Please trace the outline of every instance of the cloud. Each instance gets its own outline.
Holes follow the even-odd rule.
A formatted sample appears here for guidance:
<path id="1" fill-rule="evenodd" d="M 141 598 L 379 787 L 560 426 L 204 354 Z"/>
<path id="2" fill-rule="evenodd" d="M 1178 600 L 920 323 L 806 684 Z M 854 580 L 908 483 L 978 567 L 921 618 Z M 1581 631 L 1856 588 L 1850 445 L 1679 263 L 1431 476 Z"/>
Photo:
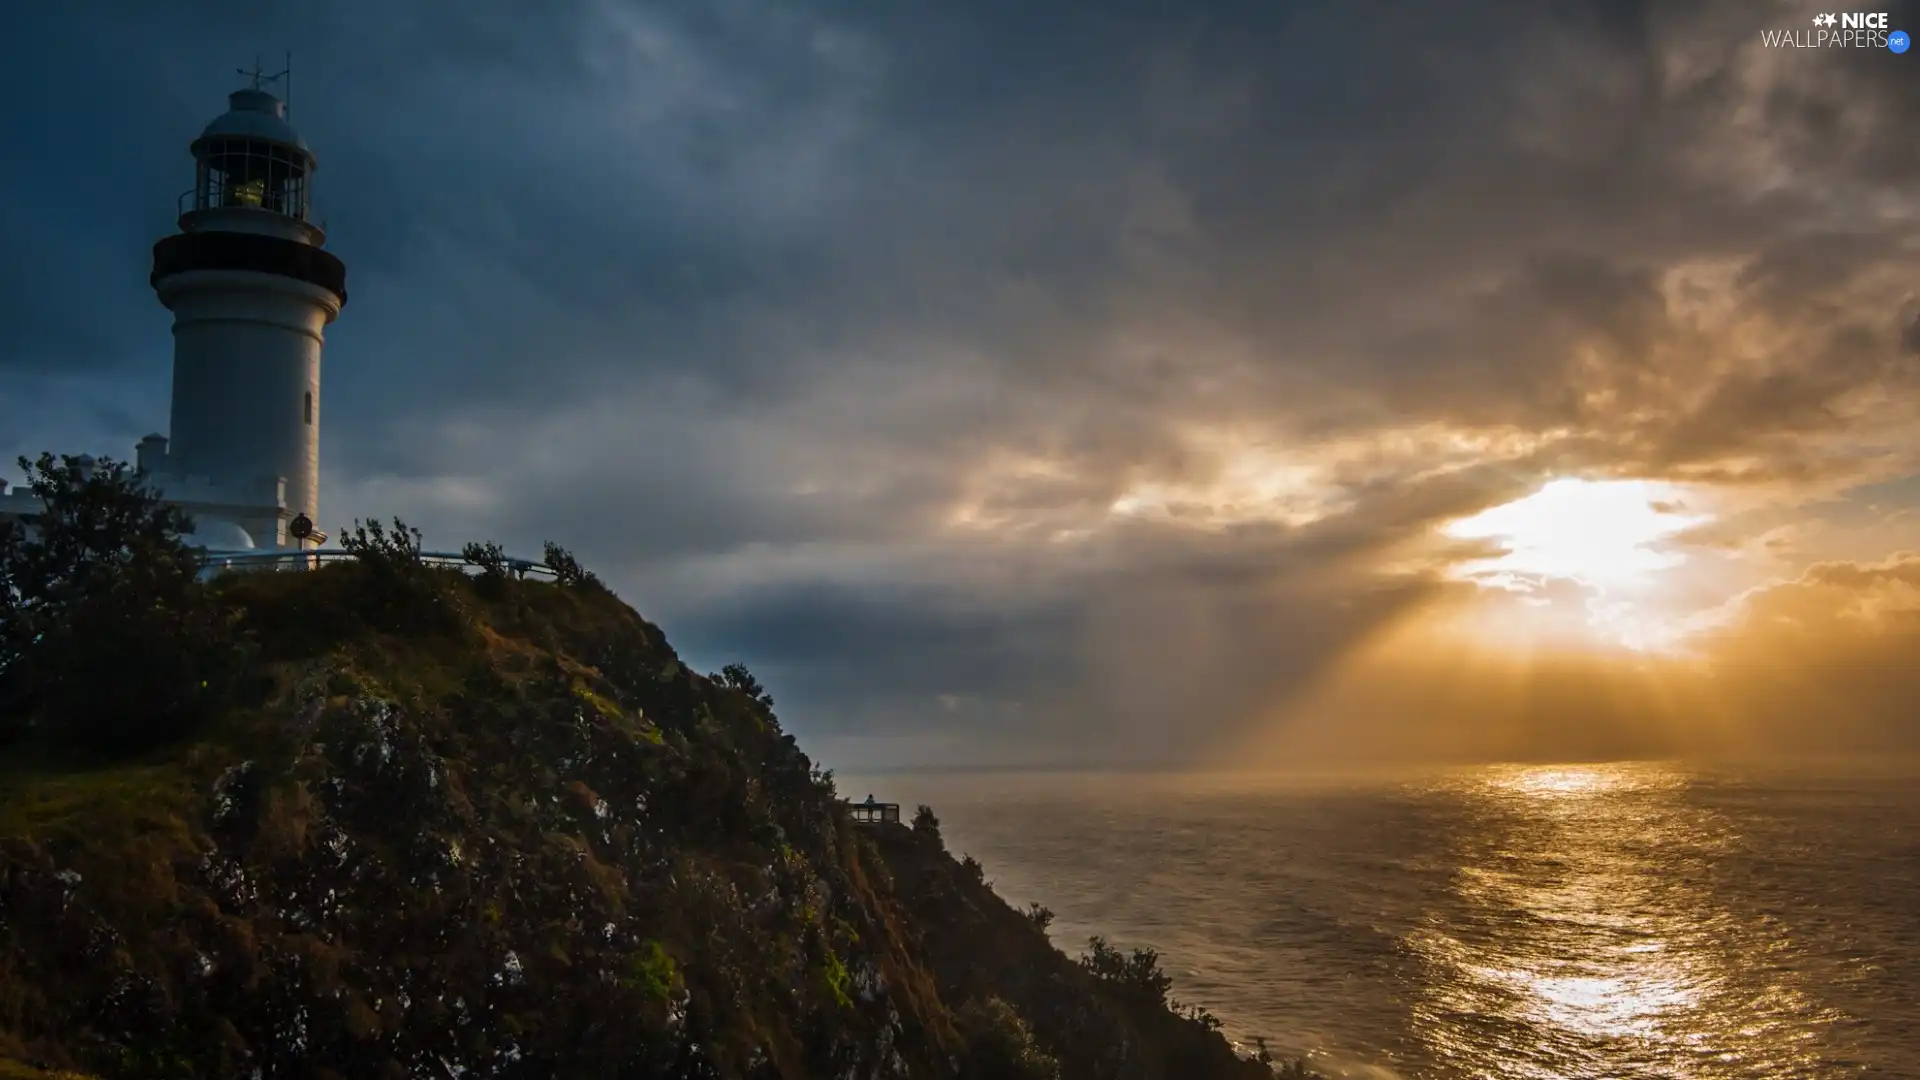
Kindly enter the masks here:
<path id="1" fill-rule="evenodd" d="M 0 118 L 0 140 L 39 149 L 9 162 L 1 220 L 32 254 L 0 273 L 0 441 L 111 450 L 164 419 L 166 321 L 145 286 L 145 245 L 171 227 L 171 194 L 190 182 L 184 148 L 256 50 L 295 41 L 295 118 L 320 156 L 319 199 L 354 292 L 327 345 L 324 513 L 330 521 L 402 512 L 444 547 L 472 537 L 573 546 L 709 664 L 740 656 L 764 673 L 803 732 L 915 740 L 963 721 L 992 733 L 996 753 L 1175 759 L 1206 737 L 1247 731 L 1402 618 L 1447 595 L 1446 569 L 1474 552 L 1421 546 L 1434 528 L 1570 473 L 1687 481 L 1791 507 L 1913 472 L 1917 152 L 1903 131 L 1904 71 L 1880 55 L 1814 56 L 1758 47 L 1773 12 L 1733 3 L 1306 7 L 1249 2 L 1096 6 L 570 2 L 531 13 L 497 0 L 419 7 L 364 2 L 284 9 L 208 2 L 36 9 L 15 39 L 39 44 L 0 72 L 10 98 L 58 103 Z M 75 78 L 112 62 L 116 80 Z"/>
<path id="2" fill-rule="evenodd" d="M 1904 552 L 1872 563 L 1845 561 L 1816 563 L 1797 578 L 1753 590 L 1734 603 L 1731 621 L 1701 642 L 1701 649 L 1715 657 L 1714 677 L 1721 692 L 1733 698 L 1765 744 L 1792 751 L 1920 751 L 1920 675 L 1910 661 L 1920 643 L 1920 556 Z"/>

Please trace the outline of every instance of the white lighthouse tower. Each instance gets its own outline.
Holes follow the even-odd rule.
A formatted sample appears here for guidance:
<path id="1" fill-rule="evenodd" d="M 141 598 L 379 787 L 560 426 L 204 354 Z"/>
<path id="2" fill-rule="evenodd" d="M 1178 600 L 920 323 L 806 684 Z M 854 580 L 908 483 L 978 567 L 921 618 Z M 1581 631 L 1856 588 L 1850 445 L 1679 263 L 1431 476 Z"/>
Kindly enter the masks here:
<path id="1" fill-rule="evenodd" d="M 325 233 L 308 220 L 315 157 L 288 121 L 286 104 L 266 88 L 281 76 L 263 77 L 256 68 L 249 87 L 230 94 L 230 109 L 209 123 L 190 147 L 196 162 L 196 185 L 181 197 L 180 231 L 156 243 L 150 283 L 175 318 L 170 440 L 154 434 L 140 442 L 137 461 L 167 500 L 189 509 L 205 547 L 224 550 L 302 546 L 317 517 L 321 357 L 325 330 L 346 303 L 345 265 L 323 249 Z"/>

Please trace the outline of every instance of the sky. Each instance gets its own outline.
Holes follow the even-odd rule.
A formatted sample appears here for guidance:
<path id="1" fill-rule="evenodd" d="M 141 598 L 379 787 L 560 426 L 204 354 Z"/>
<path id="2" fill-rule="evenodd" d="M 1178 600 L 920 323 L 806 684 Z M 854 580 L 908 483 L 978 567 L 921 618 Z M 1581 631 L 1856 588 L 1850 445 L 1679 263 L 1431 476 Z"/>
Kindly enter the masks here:
<path id="1" fill-rule="evenodd" d="M 193 170 L 186 147 L 251 65 L 293 50 L 292 119 L 319 157 L 315 207 L 349 273 L 349 305 L 328 333 L 323 380 L 322 528 L 400 514 L 440 549 L 488 538 L 521 552 L 558 540 L 661 626 L 696 668 L 746 661 L 817 757 L 833 766 L 1272 767 L 1330 757 L 1541 758 L 1920 749 L 1920 543 L 1919 56 L 1877 48 L 1765 48 L 1763 31 L 1809 29 L 1818 4 L 1083 2 L 710 0 L 300 4 L 78 0 L 11 11 L 1 41 L 0 454 L 115 453 L 165 425 L 171 338 L 145 275 Z"/>

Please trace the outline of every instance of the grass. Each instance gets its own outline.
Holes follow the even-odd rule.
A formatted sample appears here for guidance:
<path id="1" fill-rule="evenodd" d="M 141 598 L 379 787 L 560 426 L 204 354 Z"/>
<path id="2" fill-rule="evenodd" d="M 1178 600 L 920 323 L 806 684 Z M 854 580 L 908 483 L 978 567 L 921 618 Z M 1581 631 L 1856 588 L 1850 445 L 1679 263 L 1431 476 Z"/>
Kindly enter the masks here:
<path id="1" fill-rule="evenodd" d="M 27 760 L 10 760 L 0 768 L 0 835 L 36 842 L 67 841 L 94 843 L 103 837 L 148 838 L 157 833 L 182 838 L 180 824 L 197 799 L 195 782 L 186 763 L 100 765 L 88 767 Z"/>
<path id="2" fill-rule="evenodd" d="M 94 1080 L 89 1075 L 65 1070 L 43 1070 L 15 1061 L 0 1058 L 0 1080 Z"/>

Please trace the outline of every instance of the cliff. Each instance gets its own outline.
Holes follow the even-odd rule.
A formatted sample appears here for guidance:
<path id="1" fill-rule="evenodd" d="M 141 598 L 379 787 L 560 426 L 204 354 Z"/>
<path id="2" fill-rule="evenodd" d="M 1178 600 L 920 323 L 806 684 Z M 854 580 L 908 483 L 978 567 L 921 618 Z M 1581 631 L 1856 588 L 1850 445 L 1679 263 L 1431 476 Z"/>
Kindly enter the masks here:
<path id="1" fill-rule="evenodd" d="M 80 759 L 34 738 L 17 739 L 0 770 L 0 1079 L 76 1073 L 104 1077 L 1266 1077 L 1268 1067 L 1237 1058 L 1203 1014 L 1176 1015 L 1150 955 L 1069 960 L 1047 941 L 1043 917 L 1015 912 L 941 846 L 936 827 L 851 825 L 831 783 L 784 731 L 752 679 L 703 677 L 682 664 L 660 631 L 582 573 L 558 585 L 409 565 L 404 544 L 313 572 L 230 575 L 208 588 L 207 601 L 231 616 L 232 686 L 218 708 L 135 756 Z"/>

